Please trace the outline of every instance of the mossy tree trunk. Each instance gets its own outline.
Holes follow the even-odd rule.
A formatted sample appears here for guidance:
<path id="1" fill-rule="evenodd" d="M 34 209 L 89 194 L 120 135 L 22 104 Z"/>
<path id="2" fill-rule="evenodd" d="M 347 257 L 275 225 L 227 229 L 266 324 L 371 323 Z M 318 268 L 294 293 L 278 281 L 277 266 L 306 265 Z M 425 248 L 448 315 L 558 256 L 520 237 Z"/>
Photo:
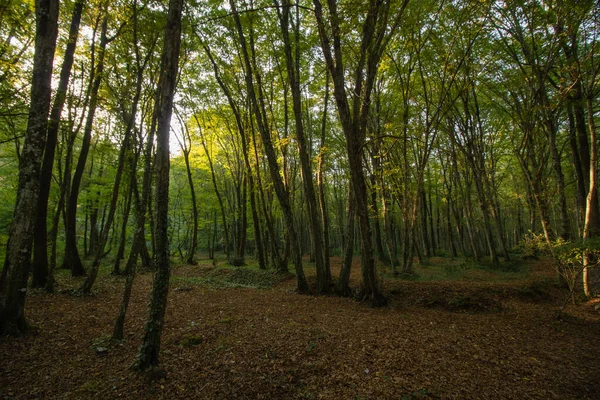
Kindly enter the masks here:
<path id="1" fill-rule="evenodd" d="M 40 172 L 46 137 L 51 100 L 52 68 L 57 38 L 58 29 L 57 25 L 59 6 L 58 0 L 37 0 L 35 4 L 36 18 L 36 37 L 29 113 L 25 140 L 19 161 L 19 175 L 16 202 L 9 235 L 4 268 L 0 282 L 0 335 L 7 334 L 18 336 L 24 334 L 27 329 L 27 324 L 24 312 L 30 266 L 33 239 L 40 185 Z"/>

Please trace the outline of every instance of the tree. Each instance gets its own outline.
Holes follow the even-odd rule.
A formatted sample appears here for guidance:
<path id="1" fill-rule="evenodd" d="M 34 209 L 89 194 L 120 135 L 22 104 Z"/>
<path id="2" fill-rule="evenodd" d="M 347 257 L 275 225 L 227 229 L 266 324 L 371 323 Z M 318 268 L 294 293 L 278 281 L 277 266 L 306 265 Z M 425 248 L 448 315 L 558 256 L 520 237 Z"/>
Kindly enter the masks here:
<path id="1" fill-rule="evenodd" d="M 98 51 L 98 59 L 90 77 L 91 85 L 90 96 L 84 130 L 83 140 L 75 171 L 72 177 L 70 191 L 67 204 L 65 222 L 65 254 L 63 263 L 65 268 L 71 270 L 73 276 L 81 276 L 85 275 L 85 270 L 81 261 L 77 247 L 76 228 L 76 219 L 80 187 L 90 147 L 92 130 L 97 107 L 100 87 L 104 73 L 104 64 L 107 45 L 110 41 L 107 33 L 109 16 L 108 11 L 104 6 L 101 28 L 100 41 Z"/>
<path id="2" fill-rule="evenodd" d="M 381 291 L 376 276 L 368 207 L 367 188 L 363 168 L 362 155 L 364 148 L 365 134 L 370 108 L 370 100 L 380 60 L 391 36 L 399 25 L 408 0 L 401 1 L 395 15 L 390 15 L 392 8 L 391 1 L 369 1 L 361 32 L 360 49 L 354 69 L 354 78 L 351 101 L 347 93 L 346 76 L 342 46 L 342 34 L 337 2 L 333 0 L 328 1 L 329 19 L 325 19 L 320 0 L 314 0 L 315 13 L 321 45 L 327 66 L 331 75 L 338 112 L 344 133 L 352 183 L 360 229 L 361 245 L 361 259 L 363 282 L 363 298 L 375 306 L 386 305 L 386 300 Z"/>
<path id="3" fill-rule="evenodd" d="M 257 126 L 262 139 L 264 149 L 267 157 L 270 175 L 278 199 L 284 215 L 289 242 L 291 246 L 297 281 L 297 290 L 301 293 L 309 292 L 303 269 L 298 237 L 288 191 L 280 174 L 280 169 L 271 136 L 262 94 L 262 84 L 256 67 L 255 54 L 251 33 L 250 50 L 246 40 L 241 20 L 234 1 L 230 0 L 230 5 L 232 9 L 245 69 L 245 79 L 246 87 Z M 255 78 L 258 89 L 258 96 L 254 84 Z M 252 52 L 252 61 L 250 54 Z"/>
<path id="4" fill-rule="evenodd" d="M 148 320 L 146 324 L 144 338 L 134 364 L 135 369 L 142 371 L 158 366 L 160 343 L 168 294 L 170 274 L 169 246 L 168 239 L 169 170 L 169 137 L 174 95 L 176 87 L 181 39 L 182 11 L 184 4 L 184 0 L 170 0 L 162 53 L 160 82 L 156 100 L 159 105 L 157 109 L 157 135 L 155 197 L 155 224 L 156 250 L 154 254 L 154 261 L 156 268 Z"/>
<path id="5" fill-rule="evenodd" d="M 37 0 L 35 9 L 36 13 L 36 41 L 29 113 L 26 136 L 19 164 L 19 179 L 17 197 L 7 248 L 7 255 L 0 281 L 0 334 L 22 335 L 28 329 L 24 313 L 33 237 L 37 204 L 39 196 L 40 184 L 39 178 L 46 137 L 51 97 L 52 66 L 56 44 L 58 30 L 57 26 L 59 2 L 55 0 Z"/>
<path id="6" fill-rule="evenodd" d="M 296 16 L 295 25 L 296 52 L 294 57 L 292 49 L 292 44 L 289 31 L 290 21 L 290 10 L 292 5 L 290 0 L 284 0 L 280 10 L 278 0 L 273 0 L 278 8 L 278 12 L 283 39 L 287 73 L 287 78 L 292 94 L 296 133 L 296 140 L 298 147 L 304 187 L 304 193 L 307 203 L 307 207 L 311 236 L 314 249 L 317 274 L 317 292 L 322 293 L 328 292 L 331 284 L 331 272 L 326 266 L 324 248 L 326 244 L 323 237 L 323 228 L 319 215 L 316 192 L 314 186 L 312 169 L 309 158 L 308 143 L 305 132 L 302 111 L 300 84 L 300 57 L 299 42 L 300 20 Z M 298 14 L 298 7 L 296 3 L 296 11 Z"/>
<path id="7" fill-rule="evenodd" d="M 46 285 L 48 277 L 48 266 L 47 223 L 48 203 L 54 160 L 54 156 L 57 142 L 60 118 L 66 98 L 74 57 L 75 50 L 79 32 L 79 27 L 84 4 L 84 0 L 77 0 L 74 5 L 67 44 L 61 69 L 59 82 L 48 123 L 47 135 L 40 177 L 40 191 L 37 209 L 36 227 L 34 237 L 34 253 L 32 265 L 32 287 L 42 287 Z"/>
<path id="8" fill-rule="evenodd" d="M 179 121 L 182 127 L 181 140 L 177 135 L 177 139 L 184 157 L 188 182 L 190 190 L 192 206 L 192 218 L 193 222 L 192 229 L 192 239 L 185 262 L 193 266 L 197 263 L 194 259 L 195 252 L 198 245 L 198 211 L 196 199 L 196 195 L 190 162 L 190 155 L 192 144 L 192 138 L 189 130 L 182 118 L 178 114 Z"/>

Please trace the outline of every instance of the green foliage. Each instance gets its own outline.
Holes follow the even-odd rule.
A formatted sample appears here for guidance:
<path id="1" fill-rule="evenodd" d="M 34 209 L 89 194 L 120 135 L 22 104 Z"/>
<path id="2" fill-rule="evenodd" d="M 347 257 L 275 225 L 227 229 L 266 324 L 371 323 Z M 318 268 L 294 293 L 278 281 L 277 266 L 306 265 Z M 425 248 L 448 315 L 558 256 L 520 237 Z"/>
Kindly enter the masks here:
<path id="1" fill-rule="evenodd" d="M 529 267 L 521 261 L 517 260 L 508 262 L 501 262 L 497 267 L 482 260 L 477 262 L 469 258 L 462 258 L 452 260 L 448 258 L 436 257 L 430 259 L 426 265 L 418 264 L 414 266 L 415 270 L 414 274 L 394 276 L 390 273 L 386 273 L 386 277 L 392 279 L 399 279 L 420 282 L 429 282 L 436 281 L 440 282 L 449 281 L 476 282 L 510 282 L 519 280 L 528 276 L 529 272 Z"/>
<path id="2" fill-rule="evenodd" d="M 574 294 L 578 279 L 583 271 L 585 263 L 590 267 L 597 266 L 600 262 L 600 238 L 596 237 L 587 239 L 581 239 L 573 241 L 566 241 L 559 238 L 549 243 L 545 239 L 543 235 L 536 235 L 531 233 L 523 239 L 519 246 L 524 256 L 532 254 L 536 259 L 539 254 L 550 255 L 553 260 L 555 269 L 562 283 L 565 283 L 570 293 Z"/>
<path id="3" fill-rule="evenodd" d="M 591 267 L 597 266 L 600 262 L 600 238 L 595 238 L 572 242 L 557 241 L 553 244 L 554 250 L 555 262 L 557 265 L 557 271 L 560 275 L 561 279 L 566 283 L 572 296 L 573 302 L 575 302 L 574 292 L 578 279 L 583 271 L 584 266 Z"/>
<path id="4" fill-rule="evenodd" d="M 527 233 L 529 234 L 524 235 L 522 239 L 518 244 L 513 250 L 514 251 L 521 255 L 521 259 L 537 259 L 543 255 L 550 255 L 550 253 L 547 242 L 542 234 L 538 234 L 531 232 Z"/>
<path id="5" fill-rule="evenodd" d="M 373 218 L 385 226 L 382 205 L 385 192 L 395 248 L 409 253 L 423 242 L 419 237 L 414 247 L 402 242 L 409 231 L 424 237 L 421 218 L 424 214 L 429 236 L 437 235 L 435 254 L 451 254 L 451 241 L 462 257 L 473 256 L 467 237 L 474 237 L 483 259 L 487 255 L 482 233 L 487 224 L 479 203 L 483 195 L 500 214 L 502 232 L 493 238 L 510 237 L 509 244 L 524 260 L 555 253 L 558 270 L 576 273 L 588 244 L 544 244 L 538 220 L 521 242 L 514 246 L 524 230 L 526 216 L 539 214 L 525 170 L 545 183 L 539 195 L 548 206 L 552 231 L 560 225 L 552 161 L 548 158 L 549 148 L 546 115 L 551 115 L 557 127 L 555 140 L 562 147 L 570 136 L 568 106 L 574 106 L 573 79 L 580 79 L 584 90 L 597 104 L 598 16 L 593 0 L 577 2 L 444 2 L 410 1 L 379 62 L 364 148 L 364 169 L 373 198 L 369 200 Z M 191 244 L 192 204 L 184 161 L 175 139 L 186 125 L 190 132 L 190 160 L 199 216 L 198 247 L 224 247 L 226 227 L 231 244 L 240 239 L 245 209 L 247 250 L 253 249 L 258 229 L 271 240 L 265 221 L 272 221 L 274 239 L 284 250 L 285 226 L 265 160 L 262 142 L 245 84 L 245 72 L 230 7 L 221 1 L 189 2 L 184 23 L 181 70 L 175 107 L 181 119 L 173 118 L 169 222 L 170 253 L 186 255 Z M 144 63 L 140 105 L 134 128 L 136 138 L 128 156 L 141 152 L 151 127 L 166 4 L 154 2 L 142 5 L 130 2 L 108 2 L 110 40 L 93 132 L 93 142 L 79 196 L 78 239 L 82 248 L 87 207 L 103 210 L 108 200 L 137 75 Z M 313 172 L 322 158 L 331 254 L 342 254 L 347 233 L 348 154 L 332 90 L 325 105 L 325 91 L 333 86 L 325 67 L 311 1 L 304 1 L 292 12 L 293 47 L 297 51 L 303 114 Z M 5 247 L 16 196 L 18 157 L 27 121 L 28 98 L 35 29 L 34 0 L 8 2 L 0 16 L 0 258 Z M 281 168 L 301 230 L 305 229 L 307 219 L 281 34 L 276 7 L 238 2 L 242 28 L 253 53 L 255 84 Z M 101 18 L 105 8 L 98 2 L 86 3 L 61 130 L 49 207 L 55 210 L 66 164 L 68 136 L 75 133 L 70 169 L 78 161 L 88 85 L 92 74 L 92 43 L 98 44 Z M 417 275 L 404 275 L 404 280 L 478 280 L 482 274 L 501 281 L 515 279 L 527 271 L 520 262 L 501 263 L 496 267 L 466 261 L 457 264 L 417 266 Z M 351 88 L 359 58 L 361 34 L 367 3 L 339 1 L 338 8 L 346 82 Z M 199 278 L 208 286 L 270 287 L 269 277 L 248 274 L 241 269 L 225 278 L 216 275 Z M 237 108 L 245 135 L 260 224 L 255 227 L 250 206 L 247 168 L 242 153 L 242 136 L 232 108 Z M 62 3 L 54 82 L 65 47 L 72 2 Z M 223 84 L 231 92 L 233 106 L 224 95 L 205 49 L 210 49 Z M 569 216 L 582 215 L 575 207 L 575 185 L 566 185 Z M 572 161 L 564 150 L 559 161 L 565 176 L 576 176 Z M 119 225 L 130 177 L 123 178 L 115 228 Z M 216 185 L 223 198 L 223 214 L 212 183 L 206 151 L 212 156 Z M 133 205 L 126 232 L 129 246 L 135 224 Z M 135 168 L 139 189 L 145 160 L 142 155 Z M 566 51 L 571 41 L 580 46 L 571 60 Z M 399 11 L 398 2 L 391 2 L 390 23 Z M 304 230 L 301 245 L 305 252 L 311 245 Z M 58 235 L 60 264 L 63 232 L 61 223 Z M 476 182 L 484 181 L 484 195 L 478 194 Z M 481 155 L 480 163 L 470 163 L 473 154 Z M 543 105 L 538 94 L 544 92 L 548 103 Z M 324 133 L 323 154 L 320 154 L 322 128 Z"/>
<path id="6" fill-rule="evenodd" d="M 199 270 L 197 276 L 182 277 L 178 276 L 173 277 L 173 284 L 180 283 L 198 285 L 213 289 L 236 288 L 244 288 L 267 289 L 272 287 L 281 281 L 282 276 L 272 271 L 266 271 L 251 267 L 223 267 L 220 266 Z"/>
<path id="7" fill-rule="evenodd" d="M 558 239 L 553 245 L 557 257 L 560 262 L 566 265 L 583 265 L 586 253 L 591 255 L 591 264 L 592 266 L 600 261 L 600 238 L 597 237 L 588 239 L 570 242 L 566 242 Z"/>

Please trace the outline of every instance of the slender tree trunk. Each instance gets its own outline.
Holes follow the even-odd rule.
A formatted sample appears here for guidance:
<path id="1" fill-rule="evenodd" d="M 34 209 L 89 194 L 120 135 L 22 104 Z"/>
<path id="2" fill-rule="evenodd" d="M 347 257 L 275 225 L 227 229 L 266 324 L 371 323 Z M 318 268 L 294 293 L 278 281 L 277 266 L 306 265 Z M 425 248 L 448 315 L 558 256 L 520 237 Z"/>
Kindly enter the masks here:
<path id="1" fill-rule="evenodd" d="M 321 2 L 317 0 L 313 0 L 315 14 L 321 45 L 328 69 L 332 77 L 337 108 L 346 141 L 346 148 L 360 230 L 361 244 L 361 262 L 363 281 L 363 299 L 369 301 L 374 306 L 386 305 L 387 301 L 381 291 L 375 269 L 367 190 L 362 162 L 363 148 L 372 92 L 378 65 L 393 28 L 387 25 L 390 8 L 389 1 L 370 1 L 368 10 L 362 28 L 361 51 L 358 55 L 353 75 L 355 80 L 352 91 L 352 105 L 348 98 L 346 84 L 346 72 L 343 65 L 339 20 L 336 0 L 328 0 L 329 16 L 328 21 L 329 25 L 326 29 Z M 397 15 L 399 19 L 406 6 L 406 2 L 403 2 Z"/>
<path id="2" fill-rule="evenodd" d="M 87 294 L 91 292 L 92 287 L 95 282 L 100 264 L 101 260 L 105 255 L 104 251 L 114 219 L 114 216 L 116 211 L 119 192 L 126 157 L 125 156 L 129 148 L 130 138 L 133 126 L 133 121 L 131 121 L 126 130 L 121 147 L 118 159 L 118 164 L 116 174 L 114 180 L 111 198 L 108 210 L 108 214 L 102 226 L 95 249 L 93 262 L 88 275 L 85 281 L 81 287 L 80 291 Z M 134 100 L 134 108 L 137 102 Z M 131 114 L 135 115 L 135 111 Z"/>
<path id="3" fill-rule="evenodd" d="M 127 311 L 130 299 L 134 281 L 136 273 L 136 267 L 137 266 L 133 265 L 128 274 L 126 280 L 123 297 L 118 315 L 113 329 L 112 340 L 122 340 L 124 335 L 124 325 Z"/>
<path id="4" fill-rule="evenodd" d="M 195 188 L 194 186 L 194 182 L 189 158 L 191 149 L 191 136 L 185 123 L 180 119 L 185 131 L 183 134 L 187 136 L 180 144 L 184 157 L 186 168 L 188 183 L 190 190 L 192 209 L 192 239 L 186 261 L 187 264 L 193 265 L 197 264 L 194 258 L 196 249 L 198 245 L 198 213 Z M 214 175 L 212 168 L 212 162 L 211 165 L 211 173 Z"/>
<path id="5" fill-rule="evenodd" d="M 348 204 L 346 222 L 346 233 L 344 243 L 345 246 L 344 251 L 344 256 L 336 289 L 338 294 L 342 296 L 349 296 L 351 293 L 349 286 L 349 281 L 353 259 L 355 234 L 354 235 L 355 227 L 355 216 L 356 210 L 354 197 L 352 193 L 352 189 L 350 186 L 348 194 Z"/>
<path id="6" fill-rule="evenodd" d="M 168 294 L 170 274 L 169 246 L 168 239 L 169 163 L 169 136 L 174 94 L 178 72 L 178 66 L 181 38 L 181 25 L 184 0 L 170 0 L 168 16 L 165 32 L 161 65 L 160 94 L 157 100 L 160 106 L 158 116 L 156 163 L 156 184 L 155 207 L 156 217 L 155 221 L 156 251 L 154 257 L 157 269 L 153 285 L 149 316 L 145 329 L 145 335 L 133 368 L 143 371 L 158 364 L 159 358 L 160 342 L 163 326 Z"/>
<path id="7" fill-rule="evenodd" d="M 241 48 L 243 60 L 246 70 L 246 86 L 263 144 L 273 185 L 285 218 L 287 232 L 291 247 L 294 262 L 297 281 L 297 289 L 300 293 L 304 293 L 308 292 L 308 286 L 303 270 L 299 242 L 289 198 L 289 193 L 286 189 L 283 179 L 280 174 L 280 170 L 272 140 L 265 113 L 264 108 L 259 105 L 259 99 L 256 94 L 254 86 L 254 81 L 255 69 L 253 69 L 246 42 L 243 32 L 242 25 L 234 0 L 230 0 L 230 6 L 232 10 L 236 26 Z M 257 77 L 257 84 L 260 90 L 261 85 Z"/>
<path id="8" fill-rule="evenodd" d="M 224 234 L 225 243 L 224 243 L 227 261 L 231 261 L 230 252 L 230 238 L 227 219 L 225 210 L 225 206 L 223 201 L 222 196 L 217 184 L 215 171 L 211 156 L 209 152 L 208 147 L 204 139 L 202 137 L 201 142 L 206 155 L 211 173 L 211 178 L 214 190 L 219 204 Z M 200 122 L 196 119 L 199 129 L 201 128 Z"/>
<path id="9" fill-rule="evenodd" d="M 376 178 L 375 173 L 370 176 L 371 182 L 371 205 L 373 212 L 373 224 L 375 247 L 378 259 L 383 263 L 387 263 L 386 255 L 383 249 L 383 242 L 381 233 L 380 212 L 378 202 L 376 184 Z"/>
<path id="10" fill-rule="evenodd" d="M 234 259 L 232 263 L 235 266 L 241 266 L 245 265 L 245 250 L 246 246 L 247 224 L 247 180 L 245 174 L 242 180 L 241 194 L 239 188 L 236 192 L 237 206 L 237 216 L 235 237 L 237 241 L 235 244 L 235 252 Z"/>
<path id="11" fill-rule="evenodd" d="M 153 171 L 152 164 L 152 152 L 156 127 L 156 113 L 155 111 L 146 142 L 144 152 L 144 167 L 141 197 L 138 192 L 137 185 L 137 177 L 136 182 L 133 186 L 136 208 L 136 228 L 130 252 L 125 269 L 126 274 L 131 272 L 137 263 L 138 256 L 142 257 L 143 265 L 148 268 L 151 263 L 146 244 L 145 231 L 146 214 L 151 196 L 152 175 Z M 156 109 L 159 104 L 155 104 Z"/>
<path id="12" fill-rule="evenodd" d="M 586 100 L 588 119 L 588 123 L 590 134 L 590 152 L 589 175 L 589 187 L 586 204 L 586 211 L 584 231 L 583 237 L 585 241 L 600 235 L 600 223 L 598 223 L 600 216 L 595 214 L 599 211 L 597 205 L 598 201 L 596 183 L 597 176 L 596 171 L 597 159 L 596 128 L 594 118 L 594 113 L 591 94 Z M 584 267 L 582 275 L 584 292 L 587 297 L 594 294 L 600 290 L 600 280 L 599 276 L 600 268 L 596 265 L 592 268 L 594 255 L 590 249 L 586 249 L 584 256 Z M 595 279 L 590 279 L 593 274 Z"/>
<path id="13" fill-rule="evenodd" d="M 77 0 L 75 3 L 70 26 L 69 36 L 62 65 L 58 87 L 56 91 L 48 123 L 46 142 L 40 177 L 40 189 L 37 210 L 36 226 L 34 236 L 34 244 L 32 270 L 32 287 L 37 288 L 45 286 L 48 278 L 48 258 L 47 225 L 48 201 L 50 190 L 55 151 L 57 143 L 60 116 L 65 102 L 79 29 L 84 0 Z"/>
<path id="14" fill-rule="evenodd" d="M 552 161 L 552 165 L 557 183 L 559 207 L 560 211 L 560 232 L 559 237 L 565 240 L 570 240 L 571 236 L 571 227 L 565 191 L 565 180 L 562 168 L 561 161 L 556 142 L 556 138 L 557 130 L 554 121 L 548 121 L 546 125 L 548 126 L 549 144 L 550 153 Z"/>
<path id="15" fill-rule="evenodd" d="M 87 117 L 84 129 L 84 134 L 80 153 L 75 171 L 72 178 L 70 193 L 67 204 L 65 235 L 65 250 L 64 263 L 66 268 L 71 270 L 72 276 L 81 276 L 85 275 L 85 270 L 82 263 L 77 249 L 76 226 L 76 219 L 78 199 L 81 182 L 90 147 L 93 122 L 98 101 L 98 94 L 103 75 L 105 53 L 108 40 L 107 36 L 108 14 L 107 12 L 102 20 L 101 36 L 99 48 L 98 61 L 95 67 L 94 78 L 91 90 Z"/>
<path id="16" fill-rule="evenodd" d="M 292 46 L 289 33 L 289 24 L 291 4 L 290 0 L 283 0 L 283 7 L 280 14 L 281 29 L 283 38 L 286 61 L 288 83 L 291 89 L 296 129 L 296 136 L 304 186 L 304 194 L 307 205 L 311 238 L 313 244 L 317 277 L 317 291 L 322 294 L 329 291 L 331 283 L 331 273 L 326 268 L 323 253 L 323 230 L 319 216 L 316 192 L 314 187 L 312 170 L 310 162 L 309 153 L 302 115 L 299 68 L 300 61 L 297 53 L 295 60 L 292 51 Z M 295 24 L 296 30 L 299 30 L 300 21 L 298 19 Z M 300 43 L 296 43 L 296 52 L 299 52 Z M 299 34 L 295 34 L 298 41 Z"/>
<path id="17" fill-rule="evenodd" d="M 198 240 L 198 213 L 195 190 L 190 166 L 189 161 L 189 153 L 188 155 L 186 164 L 188 180 L 191 195 L 193 224 L 192 225 L 192 239 L 189 251 L 186 262 L 191 265 L 195 265 L 197 264 L 194 258 Z"/>
<path id="18" fill-rule="evenodd" d="M 569 103 L 567 106 L 567 114 L 569 122 L 569 143 L 571 150 L 571 156 L 577 184 L 576 198 L 577 214 L 577 226 L 580 238 L 582 237 L 583 231 L 583 227 L 585 223 L 585 218 L 586 200 L 587 194 L 585 174 L 583 168 L 577 142 L 577 136 L 576 121 L 573 109 L 573 105 Z"/>
<path id="19" fill-rule="evenodd" d="M 381 188 L 382 210 L 383 214 L 385 237 L 385 243 L 394 276 L 397 274 L 397 268 L 399 265 L 398 257 L 393 243 L 394 237 L 392 222 L 392 216 L 390 208 L 390 199 L 388 198 L 388 194 L 383 183 L 383 177 L 380 183 Z"/>
<path id="20" fill-rule="evenodd" d="M 36 37 L 29 113 L 25 140 L 19 160 L 19 175 L 16 201 L 9 236 L 6 253 L 6 259 L 0 283 L 0 335 L 8 334 L 18 336 L 24 334 L 28 327 L 24 312 L 30 266 L 37 207 L 40 187 L 40 172 L 46 137 L 51 97 L 52 66 L 57 38 L 57 26 L 59 2 L 55 0 L 36 0 L 35 6 L 36 16 Z"/>
<path id="21" fill-rule="evenodd" d="M 118 275 L 121 273 L 120 266 L 121 261 L 124 257 L 125 249 L 127 238 L 127 228 L 128 220 L 131 209 L 132 198 L 133 190 L 133 186 L 136 182 L 135 175 L 136 167 L 136 163 L 134 162 L 131 169 L 130 176 L 129 189 L 126 197 L 125 202 L 123 209 L 123 213 L 121 229 L 120 234 L 119 244 L 113 265 L 112 275 Z"/>
<path id="22" fill-rule="evenodd" d="M 447 218 L 447 224 L 448 240 L 451 251 L 452 260 L 453 259 L 458 256 L 458 255 L 455 243 L 453 232 L 451 221 L 451 201 L 449 200 L 447 203 L 447 208 L 446 212 Z M 448 192 L 448 199 L 452 199 L 451 198 L 451 192 Z"/>
<path id="23" fill-rule="evenodd" d="M 428 230 L 427 219 L 429 208 L 427 202 L 426 191 L 422 187 L 420 197 L 421 195 L 421 200 L 422 206 L 420 207 L 421 221 L 421 230 L 423 241 L 424 252 L 425 258 L 431 257 L 432 251 L 431 252 L 430 234 Z"/>
<path id="24" fill-rule="evenodd" d="M 61 185 L 60 195 L 55 214 L 54 214 L 52 222 L 52 227 L 50 231 L 50 240 L 51 244 L 50 257 L 48 271 L 48 277 L 45 284 L 44 290 L 48 293 L 53 293 L 55 284 L 54 272 L 56 268 L 57 244 L 58 229 L 60 222 L 60 217 L 64 210 L 64 206 L 66 195 L 66 189 L 65 185 Z"/>
<path id="25" fill-rule="evenodd" d="M 323 250 L 325 270 L 327 271 L 331 271 L 330 264 L 330 255 L 329 214 L 327 208 L 325 188 L 324 165 L 326 142 L 327 113 L 329 98 L 329 72 L 327 71 L 325 90 L 324 107 L 321 128 L 321 133 L 317 176 L 317 180 L 319 199 L 319 203 L 321 214 L 321 218 L 323 229 L 323 235 L 324 243 Z"/>

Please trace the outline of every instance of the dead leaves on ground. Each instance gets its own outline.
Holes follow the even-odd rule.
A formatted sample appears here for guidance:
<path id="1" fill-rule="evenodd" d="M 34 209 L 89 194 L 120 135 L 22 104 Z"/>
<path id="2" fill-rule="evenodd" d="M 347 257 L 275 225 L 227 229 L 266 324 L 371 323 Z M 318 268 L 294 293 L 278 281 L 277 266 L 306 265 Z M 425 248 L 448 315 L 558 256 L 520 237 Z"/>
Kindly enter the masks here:
<path id="1" fill-rule="evenodd" d="M 81 297 L 36 293 L 28 298 L 27 316 L 38 332 L 23 338 L 0 338 L 0 399 L 162 398 L 167 399 L 394 399 L 475 398 L 500 399 L 513 398 L 593 398 L 599 393 L 600 319 L 593 306 L 570 307 L 565 321 L 555 321 L 556 295 L 527 289 L 529 284 L 496 285 L 468 283 L 385 282 L 385 288 L 393 295 L 390 307 L 376 310 L 346 298 L 303 296 L 289 293 L 295 282 L 286 280 L 273 288 L 257 289 L 242 286 L 260 285 L 272 277 L 257 275 L 246 281 L 238 272 L 221 272 L 209 267 L 175 267 L 173 286 L 186 288 L 170 292 L 161 356 L 164 374 L 147 380 L 129 369 L 141 340 L 152 275 L 142 273 L 135 284 L 123 342 L 108 344 L 106 338 L 118 310 L 123 282 L 118 278 L 104 278 L 95 296 Z M 218 290 L 210 286 L 223 275 L 238 287 Z M 551 301 L 538 301 L 540 297 L 552 297 Z M 98 354 L 97 347 L 108 349 Z"/>

